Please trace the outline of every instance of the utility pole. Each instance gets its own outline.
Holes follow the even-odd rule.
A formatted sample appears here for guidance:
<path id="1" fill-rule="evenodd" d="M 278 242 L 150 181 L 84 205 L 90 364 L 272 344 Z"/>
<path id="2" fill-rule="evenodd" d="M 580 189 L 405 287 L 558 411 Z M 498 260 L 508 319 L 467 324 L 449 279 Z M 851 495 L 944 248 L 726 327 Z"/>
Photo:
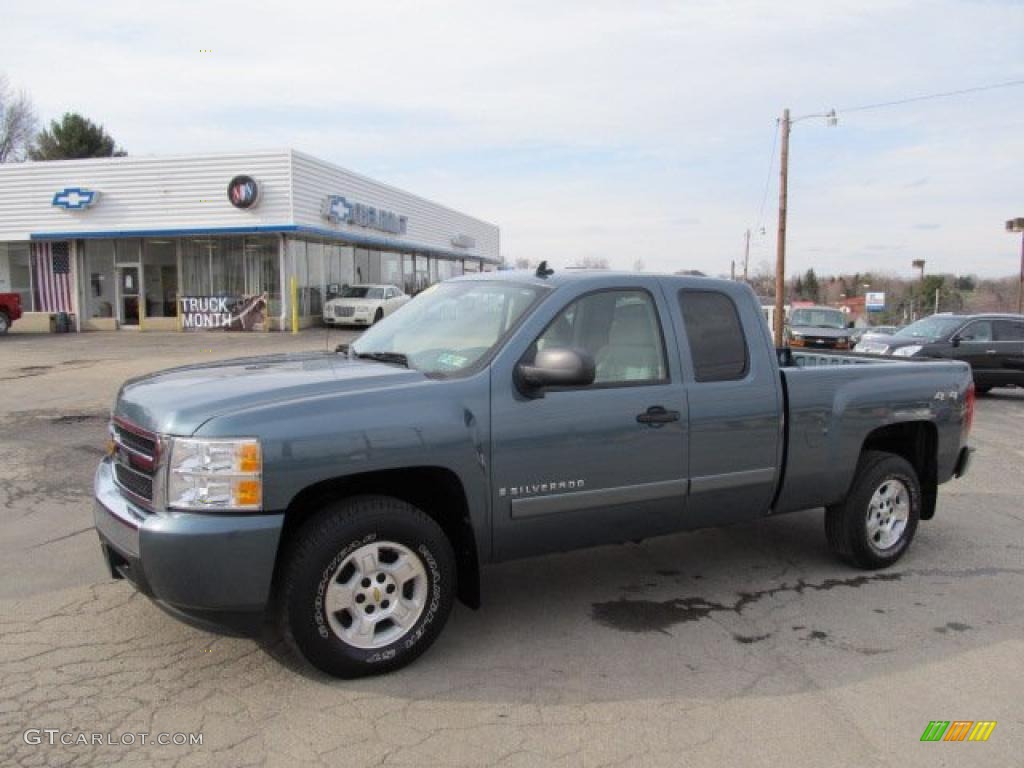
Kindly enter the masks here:
<path id="1" fill-rule="evenodd" d="M 940 293 L 940 289 L 938 286 L 935 290 L 934 305 L 934 314 L 938 314 L 939 310 Z"/>
<path id="2" fill-rule="evenodd" d="M 745 245 L 743 267 L 743 281 L 748 283 L 749 252 L 750 250 L 750 242 L 751 232 L 748 227 L 745 232 Z"/>
<path id="3" fill-rule="evenodd" d="M 1024 314 L 1024 218 L 1017 218 L 1006 221 L 1006 231 L 1013 233 L 1018 232 L 1022 234 L 1021 251 L 1021 258 L 1018 289 L 1018 295 L 1017 310 L 1018 314 Z"/>
<path id="4" fill-rule="evenodd" d="M 788 194 L 788 171 L 790 131 L 791 127 L 790 110 L 785 108 L 781 120 L 780 182 L 778 227 L 777 238 L 777 255 L 775 289 L 774 339 L 776 347 L 782 348 L 783 344 L 785 291 L 785 263 L 786 225 Z"/>
<path id="5" fill-rule="evenodd" d="M 736 276 L 736 264 L 735 259 L 731 260 L 731 264 L 730 279 L 735 282 Z"/>

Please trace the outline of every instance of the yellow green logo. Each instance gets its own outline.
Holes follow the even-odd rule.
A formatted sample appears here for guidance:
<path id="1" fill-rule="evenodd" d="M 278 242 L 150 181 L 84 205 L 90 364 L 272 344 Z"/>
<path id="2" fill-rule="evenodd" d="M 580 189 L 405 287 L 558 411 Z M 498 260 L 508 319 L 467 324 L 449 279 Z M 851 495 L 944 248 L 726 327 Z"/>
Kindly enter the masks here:
<path id="1" fill-rule="evenodd" d="M 930 721 L 926 727 L 920 739 L 923 742 L 930 742 L 945 741 L 950 742 L 975 741 L 982 742 L 988 740 L 997 724 L 997 721 Z"/>

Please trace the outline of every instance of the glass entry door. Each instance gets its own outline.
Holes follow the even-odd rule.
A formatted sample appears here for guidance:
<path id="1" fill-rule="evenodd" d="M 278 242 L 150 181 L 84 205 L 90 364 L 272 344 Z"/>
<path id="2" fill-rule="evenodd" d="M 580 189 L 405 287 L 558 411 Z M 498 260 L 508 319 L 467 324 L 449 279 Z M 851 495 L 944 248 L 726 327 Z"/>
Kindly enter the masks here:
<path id="1" fill-rule="evenodd" d="M 121 325 L 128 326 L 139 326 L 140 281 L 139 268 L 135 266 L 119 266 L 117 270 L 118 276 L 118 319 Z"/>

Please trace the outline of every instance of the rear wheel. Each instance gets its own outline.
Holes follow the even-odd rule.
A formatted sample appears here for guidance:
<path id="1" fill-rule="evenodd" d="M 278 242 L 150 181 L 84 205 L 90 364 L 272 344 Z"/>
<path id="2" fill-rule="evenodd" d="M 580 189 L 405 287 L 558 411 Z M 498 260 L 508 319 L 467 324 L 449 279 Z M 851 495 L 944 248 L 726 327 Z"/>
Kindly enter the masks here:
<path id="1" fill-rule="evenodd" d="M 861 456 L 850 492 L 844 502 L 826 509 L 826 533 L 830 547 L 838 555 L 855 566 L 866 569 L 883 568 L 893 564 L 904 554 L 913 538 L 920 518 L 921 494 L 919 479 L 912 465 L 900 456 L 880 451 L 865 451 Z"/>
<path id="2" fill-rule="evenodd" d="M 6 334 L 10 326 L 10 322 L 8 316 L 4 313 L 0 311 L 0 335 Z"/>
<path id="3" fill-rule="evenodd" d="M 413 661 L 435 641 L 448 618 L 455 594 L 455 563 L 451 545 L 436 522 L 414 506 L 390 497 L 366 496 L 343 500 L 324 509 L 300 528 L 285 560 L 282 584 L 282 631 L 295 650 L 324 672 L 338 677 L 352 678 L 395 670 Z"/>
<path id="4" fill-rule="evenodd" d="M 993 387 L 990 385 L 975 385 L 975 390 L 976 394 L 981 395 L 989 393 Z"/>

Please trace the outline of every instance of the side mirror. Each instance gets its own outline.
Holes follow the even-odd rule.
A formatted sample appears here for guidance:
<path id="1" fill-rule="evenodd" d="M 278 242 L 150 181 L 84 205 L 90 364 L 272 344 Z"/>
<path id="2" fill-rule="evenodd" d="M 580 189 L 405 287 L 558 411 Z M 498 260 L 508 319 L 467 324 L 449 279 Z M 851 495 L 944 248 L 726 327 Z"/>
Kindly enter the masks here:
<path id="1" fill-rule="evenodd" d="M 596 375 L 595 360 L 587 353 L 577 349 L 562 347 L 549 347 L 538 351 L 532 363 L 520 363 L 516 369 L 517 384 L 524 393 L 534 397 L 542 396 L 541 390 L 548 387 L 560 387 L 587 386 L 593 383 Z"/>
<path id="2" fill-rule="evenodd" d="M 953 335 L 950 340 L 951 344 L 954 348 L 960 346 L 962 339 L 959 335 Z"/>

